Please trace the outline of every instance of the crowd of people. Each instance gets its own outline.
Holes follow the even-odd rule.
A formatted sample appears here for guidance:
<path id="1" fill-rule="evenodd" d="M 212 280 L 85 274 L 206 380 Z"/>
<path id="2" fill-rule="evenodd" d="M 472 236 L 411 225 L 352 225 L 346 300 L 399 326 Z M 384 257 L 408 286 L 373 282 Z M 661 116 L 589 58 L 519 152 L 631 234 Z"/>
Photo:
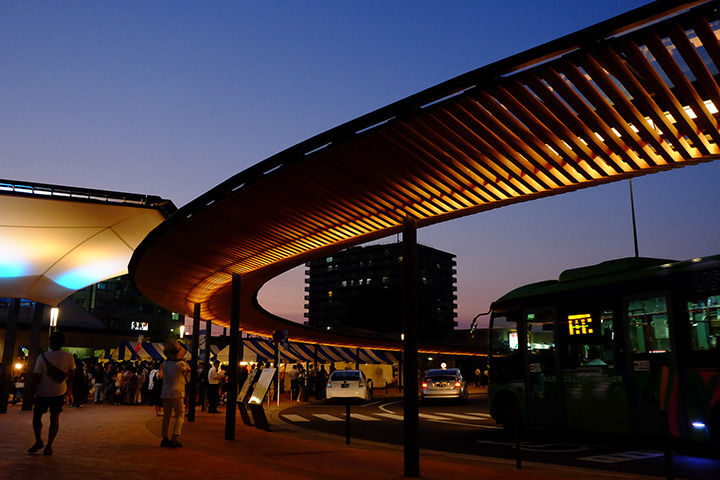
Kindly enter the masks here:
<path id="1" fill-rule="evenodd" d="M 312 362 L 306 370 L 302 363 L 294 364 L 287 373 L 290 380 L 290 390 L 292 399 L 296 401 L 307 401 L 310 396 L 320 399 L 325 398 L 325 389 L 329 375 L 335 370 L 334 362 L 329 365 L 329 372 L 325 369 L 325 365 L 321 365 L 317 368 Z"/>

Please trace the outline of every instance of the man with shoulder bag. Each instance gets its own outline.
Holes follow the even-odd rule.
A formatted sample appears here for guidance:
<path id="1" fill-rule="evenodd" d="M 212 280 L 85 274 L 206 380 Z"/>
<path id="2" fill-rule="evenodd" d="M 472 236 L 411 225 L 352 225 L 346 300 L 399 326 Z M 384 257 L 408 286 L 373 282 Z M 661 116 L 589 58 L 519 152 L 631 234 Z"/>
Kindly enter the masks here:
<path id="1" fill-rule="evenodd" d="M 53 451 L 52 446 L 59 429 L 59 417 L 65 401 L 65 396 L 72 383 L 75 367 L 73 356 L 69 353 L 61 350 L 66 338 L 63 333 L 57 331 L 50 335 L 50 344 L 51 350 L 38 356 L 35 366 L 33 380 L 36 388 L 33 416 L 33 429 L 35 437 L 35 444 L 28 449 L 28 453 L 35 453 L 44 447 L 43 455 L 52 455 Z M 50 410 L 50 424 L 47 443 L 43 445 L 42 436 L 42 416 Z"/>

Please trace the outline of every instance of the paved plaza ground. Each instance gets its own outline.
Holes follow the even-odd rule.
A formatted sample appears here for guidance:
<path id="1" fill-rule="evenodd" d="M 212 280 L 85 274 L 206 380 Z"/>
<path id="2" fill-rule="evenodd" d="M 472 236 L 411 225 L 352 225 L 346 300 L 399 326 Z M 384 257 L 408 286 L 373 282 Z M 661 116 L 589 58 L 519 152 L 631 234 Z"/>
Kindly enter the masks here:
<path id="1" fill-rule="evenodd" d="M 161 417 L 155 417 L 153 408 L 148 406 L 115 406 L 107 404 L 88 404 L 79 409 L 65 407 L 61 417 L 61 427 L 51 456 L 26 453 L 34 440 L 31 427 L 32 413 L 10 405 L 7 414 L 0 414 L 0 480 L 74 480 L 79 478 L 137 480 L 160 478 L 197 480 L 260 479 L 308 479 L 387 480 L 404 478 L 403 448 L 399 447 L 353 440 L 348 447 L 343 437 L 319 436 L 294 428 L 279 419 L 280 411 L 291 404 L 287 400 L 279 406 L 273 405 L 266 409 L 271 426 L 270 433 L 244 425 L 238 414 L 235 440 L 224 440 L 225 416 L 197 411 L 195 421 L 184 423 L 181 441 L 185 447 L 174 449 L 160 448 Z M 421 451 L 420 478 L 437 480 L 452 479 L 520 479 L 524 480 L 622 478 L 616 474 L 604 474 L 595 470 L 572 469 L 527 463 L 519 471 L 511 461 Z M 48 419 L 46 415 L 43 431 L 46 438 Z"/>

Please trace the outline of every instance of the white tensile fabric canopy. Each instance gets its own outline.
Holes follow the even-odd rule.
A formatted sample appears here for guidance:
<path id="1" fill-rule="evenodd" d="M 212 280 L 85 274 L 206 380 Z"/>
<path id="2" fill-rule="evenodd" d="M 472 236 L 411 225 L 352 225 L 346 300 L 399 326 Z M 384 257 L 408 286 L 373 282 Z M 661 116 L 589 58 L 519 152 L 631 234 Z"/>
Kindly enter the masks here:
<path id="1" fill-rule="evenodd" d="M 25 184 L 21 185 L 0 179 L 0 283 L 0 297 L 28 299 L 50 305 L 56 305 L 73 292 L 100 281 L 127 273 L 128 262 L 134 250 L 146 235 L 166 218 L 161 209 L 173 204 L 160 198 L 110 192 L 70 190 L 65 187 Z"/>

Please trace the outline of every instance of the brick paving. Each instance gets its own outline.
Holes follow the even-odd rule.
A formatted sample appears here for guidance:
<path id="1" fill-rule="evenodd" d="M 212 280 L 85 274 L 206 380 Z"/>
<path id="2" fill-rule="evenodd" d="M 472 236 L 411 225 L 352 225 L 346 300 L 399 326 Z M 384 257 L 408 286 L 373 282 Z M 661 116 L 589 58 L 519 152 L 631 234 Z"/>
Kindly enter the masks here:
<path id="1" fill-rule="evenodd" d="M 238 413 L 235 440 L 224 440 L 225 416 L 197 411 L 195 422 L 185 422 L 181 439 L 184 447 L 175 449 L 160 448 L 161 417 L 155 417 L 153 408 L 148 406 L 115 406 L 107 404 L 88 404 L 79 409 L 65 408 L 61 416 L 61 425 L 52 456 L 25 453 L 34 441 L 31 425 L 32 412 L 22 411 L 19 406 L 9 406 L 7 414 L 0 414 L 0 480 L 74 480 L 78 478 L 140 480 L 155 478 L 170 478 L 200 480 L 255 479 L 308 479 L 387 480 L 404 478 L 403 448 L 353 440 L 352 446 L 345 445 L 344 437 L 319 436 L 293 427 L 279 420 L 280 411 L 291 404 L 286 403 L 266 408 L 271 427 L 270 433 L 244 425 Z M 423 451 L 421 455 L 420 471 L 422 479 L 437 480 L 465 478 L 538 480 L 587 479 L 629 477 L 589 470 L 573 469 L 526 463 L 520 471 L 510 461 Z M 43 434 L 46 439 L 48 418 L 44 417 Z"/>

